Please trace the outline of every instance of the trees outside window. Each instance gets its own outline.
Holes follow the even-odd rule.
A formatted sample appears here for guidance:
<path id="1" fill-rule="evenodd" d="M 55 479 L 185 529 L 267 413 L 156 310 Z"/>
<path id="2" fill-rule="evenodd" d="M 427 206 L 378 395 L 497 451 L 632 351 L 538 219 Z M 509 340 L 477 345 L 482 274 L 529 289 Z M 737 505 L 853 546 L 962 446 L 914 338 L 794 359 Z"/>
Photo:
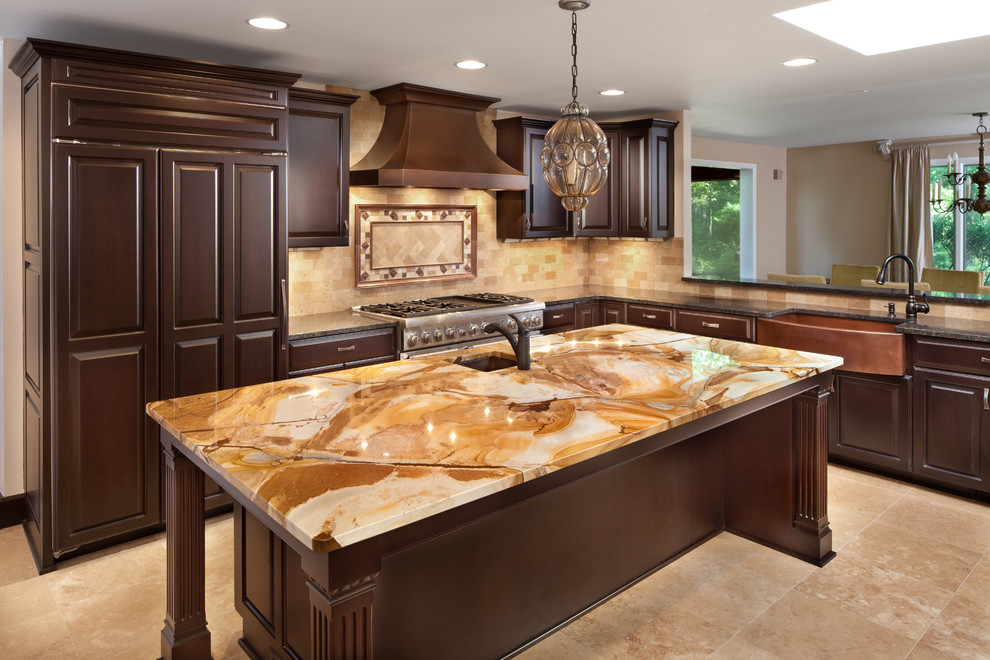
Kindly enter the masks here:
<path id="1" fill-rule="evenodd" d="M 741 250 L 740 227 L 740 191 L 739 170 L 725 169 L 725 180 L 697 180 L 697 173 L 692 176 L 692 275 L 734 280 L 740 279 L 740 254 Z M 710 171 L 718 168 L 703 168 Z"/>
<path id="2" fill-rule="evenodd" d="M 932 210 L 934 267 L 938 268 L 983 271 L 985 275 L 985 284 L 990 281 L 990 218 L 972 212 L 964 214 L 953 208 L 945 212 L 939 212 L 933 206 Z M 938 165 L 930 167 L 930 177 L 932 188 L 937 183 L 941 184 L 941 195 L 944 203 L 952 203 L 962 192 L 962 187 L 946 186 L 946 165 Z M 963 171 L 968 174 L 976 171 L 976 164 L 963 162 Z"/>

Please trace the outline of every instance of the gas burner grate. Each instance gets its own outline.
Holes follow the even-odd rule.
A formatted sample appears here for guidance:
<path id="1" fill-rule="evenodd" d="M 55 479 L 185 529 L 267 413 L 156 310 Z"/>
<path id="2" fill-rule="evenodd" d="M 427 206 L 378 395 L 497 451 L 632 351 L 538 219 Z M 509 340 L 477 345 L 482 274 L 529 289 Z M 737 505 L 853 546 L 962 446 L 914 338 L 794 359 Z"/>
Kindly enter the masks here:
<path id="1" fill-rule="evenodd" d="M 427 299 L 376 304 L 361 306 L 360 310 L 404 318 L 410 317 L 423 316 L 452 311 L 467 311 L 476 309 L 475 305 L 448 299 Z"/>
<path id="2" fill-rule="evenodd" d="M 508 304 L 533 302 L 532 298 L 509 294 L 489 293 L 474 293 L 456 296 L 457 298 L 479 302 L 492 303 L 499 303 Z"/>

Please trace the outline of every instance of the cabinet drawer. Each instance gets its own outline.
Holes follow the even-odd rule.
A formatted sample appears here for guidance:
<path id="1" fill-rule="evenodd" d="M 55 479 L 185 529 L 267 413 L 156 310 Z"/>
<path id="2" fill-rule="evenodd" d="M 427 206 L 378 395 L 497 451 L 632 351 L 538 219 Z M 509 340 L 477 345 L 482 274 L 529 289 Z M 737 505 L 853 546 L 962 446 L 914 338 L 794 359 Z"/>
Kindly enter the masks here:
<path id="1" fill-rule="evenodd" d="M 53 85 L 54 137 L 172 146 L 215 147 L 284 151 L 288 145 L 284 128 L 288 113 L 284 107 L 252 105 L 217 99 L 210 99 L 137 92 Z"/>
<path id="2" fill-rule="evenodd" d="M 755 340 L 755 320 L 751 317 L 702 312 L 679 311 L 676 315 L 676 327 L 678 331 L 699 335 L 751 342 Z"/>
<path id="3" fill-rule="evenodd" d="M 630 304 L 627 307 L 627 324 L 642 326 L 661 329 L 674 329 L 674 309 Z"/>
<path id="4" fill-rule="evenodd" d="M 571 302 L 566 304 L 547 306 L 544 311 L 542 331 L 545 333 L 558 332 L 562 331 L 561 328 L 568 327 L 573 327 L 575 317 L 574 306 Z"/>
<path id="5" fill-rule="evenodd" d="M 915 338 L 915 364 L 925 364 L 938 367 L 944 367 L 977 373 L 990 373 L 990 344 L 958 341 Z"/>
<path id="6" fill-rule="evenodd" d="M 394 332 L 391 328 L 363 332 L 289 341 L 289 372 L 293 373 L 378 358 L 392 358 L 395 352 L 394 339 Z"/>

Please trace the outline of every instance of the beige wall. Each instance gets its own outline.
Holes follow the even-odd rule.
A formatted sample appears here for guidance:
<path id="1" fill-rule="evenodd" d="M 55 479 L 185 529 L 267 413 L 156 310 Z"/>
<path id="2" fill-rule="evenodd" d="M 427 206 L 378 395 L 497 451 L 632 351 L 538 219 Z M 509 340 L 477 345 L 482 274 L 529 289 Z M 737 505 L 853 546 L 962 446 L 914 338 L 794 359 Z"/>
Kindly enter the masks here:
<path id="1" fill-rule="evenodd" d="M 888 253 L 887 232 L 890 209 L 891 181 L 891 165 L 873 152 L 875 141 L 790 149 L 787 153 L 787 271 L 791 273 L 830 276 L 832 263 L 880 264 Z"/>
<path id="2" fill-rule="evenodd" d="M 692 159 L 752 164 L 756 166 L 755 263 L 756 278 L 764 278 L 767 272 L 785 272 L 787 264 L 786 256 L 787 218 L 787 149 L 694 137 L 692 141 Z M 784 171 L 784 180 L 773 181 L 773 169 Z"/>
<path id="3" fill-rule="evenodd" d="M 3 38 L 0 42 L 0 60 L 3 64 L 2 83 L 0 90 L 0 285 L 0 347 L 0 365 L 3 377 L 0 387 L 0 487 L 0 495 L 9 496 L 23 492 L 24 468 L 23 464 L 22 411 L 23 366 L 22 357 L 23 334 L 21 293 L 22 281 L 20 110 L 20 81 L 6 66 L 22 42 Z"/>

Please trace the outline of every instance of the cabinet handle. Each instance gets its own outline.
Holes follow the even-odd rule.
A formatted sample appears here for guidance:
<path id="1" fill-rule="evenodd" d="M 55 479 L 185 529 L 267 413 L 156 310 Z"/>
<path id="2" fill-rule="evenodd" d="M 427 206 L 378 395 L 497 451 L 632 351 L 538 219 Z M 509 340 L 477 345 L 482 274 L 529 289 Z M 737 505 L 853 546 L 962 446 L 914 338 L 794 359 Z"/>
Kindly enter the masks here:
<path id="1" fill-rule="evenodd" d="M 288 344 L 288 302 L 287 279 L 282 277 L 281 282 L 282 312 L 283 323 L 282 326 L 282 341 L 281 350 L 287 350 Z"/>
<path id="2" fill-rule="evenodd" d="M 337 351 L 340 352 L 346 352 L 350 351 L 355 350 L 356 346 L 355 345 L 352 345 L 348 346 L 341 346 L 337 347 Z"/>
<path id="3" fill-rule="evenodd" d="M 643 314 L 643 318 L 648 319 L 654 320 L 658 317 L 654 314 Z"/>
<path id="4" fill-rule="evenodd" d="M 703 327 L 717 329 L 720 327 L 719 323 L 712 323 L 703 321 L 702 324 Z"/>
<path id="5" fill-rule="evenodd" d="M 990 388 L 984 388 L 983 397 L 983 410 L 990 410 Z"/>
<path id="6" fill-rule="evenodd" d="M 561 319 L 564 317 L 564 314 L 552 314 L 551 317 L 552 320 L 556 320 Z"/>
<path id="7" fill-rule="evenodd" d="M 981 357 L 981 362 L 984 363 L 990 364 L 990 358 L 986 357 Z"/>

